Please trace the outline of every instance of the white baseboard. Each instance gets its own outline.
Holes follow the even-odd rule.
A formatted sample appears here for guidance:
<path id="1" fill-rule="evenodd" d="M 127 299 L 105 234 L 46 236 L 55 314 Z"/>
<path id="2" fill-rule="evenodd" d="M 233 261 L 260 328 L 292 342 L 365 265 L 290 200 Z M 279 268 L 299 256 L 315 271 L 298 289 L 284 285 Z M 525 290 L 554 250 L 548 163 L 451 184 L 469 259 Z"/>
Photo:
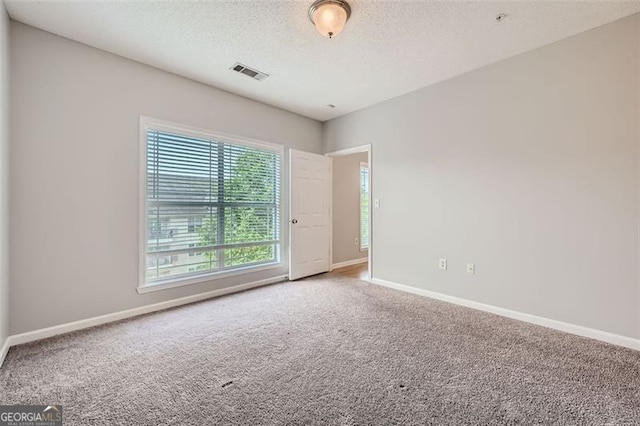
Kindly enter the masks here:
<path id="1" fill-rule="evenodd" d="M 9 338 L 6 338 L 0 350 L 0 368 L 1 368 L 8 352 L 10 347 L 9 340 Z"/>
<path id="2" fill-rule="evenodd" d="M 369 282 L 379 285 L 402 291 L 427 297 L 495 314 L 565 332 L 593 339 L 636 350 L 640 350 L 640 340 L 607 332 L 537 316 L 490 305 L 440 293 L 375 278 Z"/>
<path id="3" fill-rule="evenodd" d="M 349 266 L 365 263 L 368 261 L 367 257 L 364 258 L 352 260 L 336 263 L 331 265 L 331 270 Z"/>
<path id="4" fill-rule="evenodd" d="M 7 351 L 10 346 L 14 346 L 39 340 L 62 334 L 137 316 L 204 300 L 283 281 L 287 278 L 285 275 L 257 281 L 180 298 L 158 303 L 86 319 L 28 332 L 20 334 L 9 336 L 5 345 Z"/>

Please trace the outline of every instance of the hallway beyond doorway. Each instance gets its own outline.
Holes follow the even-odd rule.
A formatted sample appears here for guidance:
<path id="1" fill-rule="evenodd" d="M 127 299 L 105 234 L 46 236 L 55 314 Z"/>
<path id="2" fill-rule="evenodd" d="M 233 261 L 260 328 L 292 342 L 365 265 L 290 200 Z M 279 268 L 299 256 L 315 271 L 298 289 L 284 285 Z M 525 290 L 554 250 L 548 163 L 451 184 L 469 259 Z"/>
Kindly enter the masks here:
<path id="1" fill-rule="evenodd" d="M 366 262 L 355 265 L 348 266 L 336 269 L 332 272 L 345 276 L 365 281 L 369 280 L 368 264 L 369 263 Z"/>

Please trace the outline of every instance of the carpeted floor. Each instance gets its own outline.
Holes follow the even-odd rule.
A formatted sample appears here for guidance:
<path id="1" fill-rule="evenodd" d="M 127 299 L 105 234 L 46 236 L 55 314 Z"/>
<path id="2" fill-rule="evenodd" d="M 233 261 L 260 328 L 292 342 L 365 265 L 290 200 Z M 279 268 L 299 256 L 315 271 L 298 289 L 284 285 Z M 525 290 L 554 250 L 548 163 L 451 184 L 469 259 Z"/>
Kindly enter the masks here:
<path id="1" fill-rule="evenodd" d="M 0 403 L 63 404 L 66 425 L 209 425 L 273 425 L 296 424 L 351 425 L 497 424 L 622 425 L 640 424 L 640 353 L 453 305 L 395 291 L 337 275 L 324 275 L 298 282 L 278 284 L 13 348 L 0 372 Z"/>

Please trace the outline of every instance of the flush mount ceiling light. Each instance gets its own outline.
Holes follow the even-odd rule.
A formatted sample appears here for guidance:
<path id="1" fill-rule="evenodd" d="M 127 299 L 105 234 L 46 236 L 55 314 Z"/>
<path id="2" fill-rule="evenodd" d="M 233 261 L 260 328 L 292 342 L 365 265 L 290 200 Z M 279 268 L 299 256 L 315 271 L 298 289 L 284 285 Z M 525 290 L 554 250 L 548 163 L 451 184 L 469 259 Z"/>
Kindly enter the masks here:
<path id="1" fill-rule="evenodd" d="M 340 33 L 343 29 L 351 14 L 351 9 L 348 3 L 342 0 L 317 0 L 309 7 L 309 18 L 320 34 L 331 39 Z"/>

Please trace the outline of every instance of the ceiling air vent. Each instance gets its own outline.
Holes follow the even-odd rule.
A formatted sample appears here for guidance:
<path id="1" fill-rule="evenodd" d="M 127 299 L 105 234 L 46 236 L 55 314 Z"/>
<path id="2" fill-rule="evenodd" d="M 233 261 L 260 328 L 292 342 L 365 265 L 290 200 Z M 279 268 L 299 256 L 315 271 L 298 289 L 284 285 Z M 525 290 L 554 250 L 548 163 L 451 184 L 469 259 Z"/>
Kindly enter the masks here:
<path id="1" fill-rule="evenodd" d="M 252 78 L 258 81 L 261 81 L 267 78 L 269 75 L 265 73 L 256 70 L 239 63 L 235 63 L 230 69 L 239 73 L 243 74 Z"/>

